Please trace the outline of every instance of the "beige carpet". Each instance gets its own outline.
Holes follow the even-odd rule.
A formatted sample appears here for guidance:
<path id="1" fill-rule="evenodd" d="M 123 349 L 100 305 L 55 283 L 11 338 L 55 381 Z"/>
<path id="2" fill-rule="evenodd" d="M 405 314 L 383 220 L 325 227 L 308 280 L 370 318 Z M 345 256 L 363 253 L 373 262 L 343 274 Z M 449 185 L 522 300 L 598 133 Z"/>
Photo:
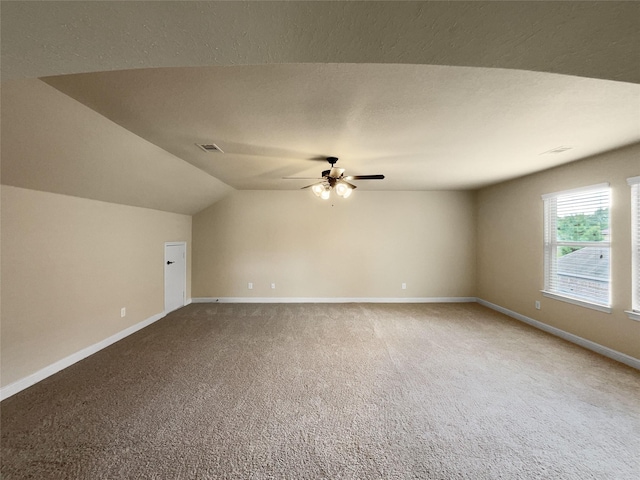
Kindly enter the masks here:
<path id="1" fill-rule="evenodd" d="M 474 304 L 384 304 L 260 305 L 198 304 L 187 307 L 83 361 L 2 402 L 2 479 L 269 479 L 637 479 L 640 468 L 640 373 Z"/>

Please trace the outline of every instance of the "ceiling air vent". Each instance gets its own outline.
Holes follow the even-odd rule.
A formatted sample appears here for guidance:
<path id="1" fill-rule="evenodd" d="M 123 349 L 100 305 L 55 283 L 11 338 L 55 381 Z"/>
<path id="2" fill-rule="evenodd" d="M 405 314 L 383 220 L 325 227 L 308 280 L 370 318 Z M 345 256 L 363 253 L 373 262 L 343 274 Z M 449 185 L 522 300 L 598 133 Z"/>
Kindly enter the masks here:
<path id="1" fill-rule="evenodd" d="M 545 152 L 541 153 L 541 155 L 552 154 L 558 154 L 572 149 L 572 147 L 564 146 L 561 146 L 554 148 Z"/>
<path id="2" fill-rule="evenodd" d="M 203 150 L 203 151 L 212 153 L 215 152 L 224 153 L 222 149 L 220 147 L 213 143 L 208 143 L 210 144 L 195 144 L 199 147 Z"/>

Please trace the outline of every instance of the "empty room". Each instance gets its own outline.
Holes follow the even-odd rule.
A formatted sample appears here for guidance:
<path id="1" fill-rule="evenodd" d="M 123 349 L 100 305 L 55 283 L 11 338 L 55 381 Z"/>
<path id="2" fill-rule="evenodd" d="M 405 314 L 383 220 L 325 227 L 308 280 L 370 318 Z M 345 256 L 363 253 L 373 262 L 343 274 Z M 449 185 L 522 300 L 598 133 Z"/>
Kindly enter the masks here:
<path id="1" fill-rule="evenodd" d="M 636 479 L 640 464 L 640 2 L 596 1 L 247 1 L 1 1 L 0 474 L 1 479 Z"/>

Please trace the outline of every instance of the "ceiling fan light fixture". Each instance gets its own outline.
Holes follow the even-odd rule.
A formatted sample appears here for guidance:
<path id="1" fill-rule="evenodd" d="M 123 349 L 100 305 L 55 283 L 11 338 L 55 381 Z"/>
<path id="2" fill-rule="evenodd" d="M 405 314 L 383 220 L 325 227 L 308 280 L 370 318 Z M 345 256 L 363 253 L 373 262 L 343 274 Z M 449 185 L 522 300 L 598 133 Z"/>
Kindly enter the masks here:
<path id="1" fill-rule="evenodd" d="M 325 189 L 323 185 L 321 184 L 317 184 L 312 187 L 311 188 L 312 192 L 317 196 L 320 197 L 321 195 Z"/>
<path id="2" fill-rule="evenodd" d="M 351 195 L 352 189 L 347 184 L 340 182 L 335 187 L 336 194 L 341 197 L 346 198 Z"/>
<path id="3" fill-rule="evenodd" d="M 320 182 L 305 186 L 301 189 L 311 189 L 314 195 L 325 200 L 330 198 L 332 189 L 340 197 L 345 199 L 349 197 L 357 186 L 350 183 L 348 180 L 381 180 L 385 178 L 383 174 L 348 176 L 344 175 L 345 169 L 335 167 L 335 163 L 338 161 L 338 157 L 327 157 L 327 161 L 331 164 L 331 169 L 322 171 L 322 178 L 316 179 Z M 313 179 L 305 177 L 282 177 L 286 179 Z"/>

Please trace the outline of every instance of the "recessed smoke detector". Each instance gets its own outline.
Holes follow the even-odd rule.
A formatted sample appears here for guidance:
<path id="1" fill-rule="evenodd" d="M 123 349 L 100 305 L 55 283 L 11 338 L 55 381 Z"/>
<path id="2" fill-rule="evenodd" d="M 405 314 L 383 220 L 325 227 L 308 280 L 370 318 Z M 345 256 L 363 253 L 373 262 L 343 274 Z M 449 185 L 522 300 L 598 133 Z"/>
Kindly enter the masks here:
<path id="1" fill-rule="evenodd" d="M 199 147 L 204 151 L 206 152 L 213 153 L 215 152 L 224 153 L 222 149 L 214 143 L 211 143 L 207 144 L 195 144 Z"/>
<path id="2" fill-rule="evenodd" d="M 572 149 L 574 147 L 564 146 L 561 146 L 557 147 L 542 153 L 539 155 L 554 154 L 559 154 L 567 151 Z"/>

